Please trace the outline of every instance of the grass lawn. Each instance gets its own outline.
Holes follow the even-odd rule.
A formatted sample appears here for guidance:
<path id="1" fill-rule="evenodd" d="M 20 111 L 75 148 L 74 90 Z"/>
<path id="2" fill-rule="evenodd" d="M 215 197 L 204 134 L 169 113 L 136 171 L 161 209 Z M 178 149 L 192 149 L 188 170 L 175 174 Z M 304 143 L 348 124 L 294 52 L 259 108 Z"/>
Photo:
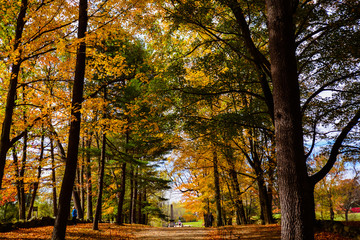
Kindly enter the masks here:
<path id="1" fill-rule="evenodd" d="M 205 227 L 203 225 L 203 221 L 198 221 L 196 222 L 183 222 L 183 225 L 194 227 Z"/>
<path id="2" fill-rule="evenodd" d="M 348 216 L 348 220 L 351 221 L 360 221 L 360 213 L 349 213 Z M 341 221 L 345 221 L 345 215 L 343 214 L 341 215 L 336 215 L 336 219 L 334 220 Z"/>
<path id="3" fill-rule="evenodd" d="M 348 220 L 351 221 L 360 221 L 360 213 L 349 213 L 348 216 Z M 337 221 L 345 221 L 345 214 L 336 214 L 334 220 Z M 321 217 L 320 214 L 317 213 L 317 214 L 316 218 L 322 220 L 330 220 L 330 218 L 329 216 L 325 216 Z"/>

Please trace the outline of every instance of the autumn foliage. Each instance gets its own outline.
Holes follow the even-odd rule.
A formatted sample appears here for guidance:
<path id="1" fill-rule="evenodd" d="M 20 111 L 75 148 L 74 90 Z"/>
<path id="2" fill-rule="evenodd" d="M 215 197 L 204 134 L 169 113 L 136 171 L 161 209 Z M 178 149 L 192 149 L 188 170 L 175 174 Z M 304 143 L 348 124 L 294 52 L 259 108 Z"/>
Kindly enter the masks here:
<path id="1" fill-rule="evenodd" d="M 189 0 L 173 1 L 105 0 L 81 1 L 47 0 L 8 0 L 0 3 L 0 121 L 2 126 L 0 140 L 0 222 L 24 221 L 45 216 L 68 218 L 70 205 L 76 207 L 82 220 L 94 221 L 94 228 L 100 220 L 123 224 L 166 225 L 169 220 L 168 201 L 171 196 L 167 190 L 171 188 L 182 194 L 178 199 L 189 213 L 182 217 L 187 221 L 202 220 L 206 227 L 254 224 L 266 224 L 263 229 L 278 233 L 277 221 L 282 221 L 306 236 L 305 228 L 311 235 L 313 210 L 320 219 L 334 219 L 342 215 L 347 221 L 352 209 L 360 206 L 359 179 L 359 58 L 358 0 L 334 1 L 293 1 L 273 0 L 259 1 L 219 0 L 209 1 Z M 134 226 L 117 227 L 100 223 L 99 239 L 102 227 L 118 238 L 133 238 Z M 95 238 L 97 234 L 82 224 L 77 230 L 69 226 L 69 238 Z M 224 228 L 208 236 L 216 238 L 239 231 L 241 227 Z M 22 233 L 40 237 L 40 229 L 16 231 L 22 239 Z M 316 233 L 316 239 L 329 238 L 328 233 Z M 278 29 L 277 20 L 283 16 L 284 29 Z M 61 192 L 68 196 L 59 201 Z M 285 198 L 298 191 L 290 200 Z M 308 222 L 298 216 L 308 216 Z M 302 207 L 301 214 L 293 213 Z"/>

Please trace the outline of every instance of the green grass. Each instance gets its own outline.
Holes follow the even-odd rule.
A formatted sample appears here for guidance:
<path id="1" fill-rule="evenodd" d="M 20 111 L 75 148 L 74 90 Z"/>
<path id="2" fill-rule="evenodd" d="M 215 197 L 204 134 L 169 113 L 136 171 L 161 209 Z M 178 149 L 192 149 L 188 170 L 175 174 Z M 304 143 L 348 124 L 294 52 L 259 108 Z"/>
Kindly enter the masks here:
<path id="1" fill-rule="evenodd" d="M 349 213 L 348 216 L 348 220 L 351 221 L 360 221 L 360 213 Z M 335 214 L 335 216 L 334 220 L 337 221 L 345 221 L 345 214 Z M 328 220 L 330 220 L 330 217 L 329 216 L 325 216 L 321 217 L 320 214 L 317 214 L 317 219 Z"/>
<path id="2" fill-rule="evenodd" d="M 348 220 L 351 221 L 360 221 L 360 213 L 349 213 L 348 216 Z M 337 221 L 345 221 L 345 214 L 335 214 L 335 216 L 334 220 Z M 317 211 L 316 215 L 316 219 L 321 220 L 330 220 L 330 216 L 325 216 L 321 217 L 321 216 Z M 281 214 L 275 214 L 273 215 L 276 220 L 279 220 L 281 218 Z"/>
<path id="3" fill-rule="evenodd" d="M 203 221 L 199 221 L 195 222 L 183 222 L 183 225 L 194 227 L 203 227 Z"/>
<path id="4" fill-rule="evenodd" d="M 351 221 L 360 221 L 360 213 L 349 213 L 348 216 L 348 220 Z M 343 214 L 341 215 L 337 215 L 335 216 L 335 220 L 340 221 L 345 221 L 345 215 Z"/>

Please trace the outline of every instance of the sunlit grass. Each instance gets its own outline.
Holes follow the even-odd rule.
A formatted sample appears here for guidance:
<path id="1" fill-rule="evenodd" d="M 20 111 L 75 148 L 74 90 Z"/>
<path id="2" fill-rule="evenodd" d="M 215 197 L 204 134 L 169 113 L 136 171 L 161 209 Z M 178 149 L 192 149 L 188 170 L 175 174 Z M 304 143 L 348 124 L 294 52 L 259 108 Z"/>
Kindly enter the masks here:
<path id="1" fill-rule="evenodd" d="M 184 222 L 183 225 L 193 227 L 205 227 L 203 225 L 203 221 L 198 221 L 196 222 Z"/>
<path id="2" fill-rule="evenodd" d="M 360 221 L 360 213 L 349 213 L 348 216 L 348 220 L 351 221 Z M 335 218 L 336 221 L 345 221 L 345 215 L 343 214 L 339 215 L 336 215 Z"/>
<path id="3" fill-rule="evenodd" d="M 351 221 L 360 221 L 360 213 L 349 213 L 348 216 L 348 220 Z M 335 214 L 334 220 L 337 221 L 345 221 L 345 214 Z M 322 220 L 330 220 L 330 218 L 329 214 L 321 216 L 319 215 L 321 214 L 317 214 L 317 219 Z"/>

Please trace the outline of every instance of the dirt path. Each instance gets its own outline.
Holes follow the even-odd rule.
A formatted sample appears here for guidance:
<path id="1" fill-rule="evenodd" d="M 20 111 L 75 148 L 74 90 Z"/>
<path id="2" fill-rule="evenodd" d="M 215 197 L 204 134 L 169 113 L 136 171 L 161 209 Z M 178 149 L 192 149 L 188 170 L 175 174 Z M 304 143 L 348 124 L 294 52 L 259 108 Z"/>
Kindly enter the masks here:
<path id="1" fill-rule="evenodd" d="M 135 239 L 151 240 L 155 240 L 159 239 L 164 240 L 180 240 L 185 239 L 183 240 L 192 239 L 197 240 L 209 239 L 208 236 L 210 236 L 213 230 L 204 228 L 186 227 L 181 228 L 177 227 L 169 228 L 154 228 L 148 227 L 150 228 L 143 228 L 133 231 L 133 236 L 134 234 Z"/>
<path id="2" fill-rule="evenodd" d="M 173 228 L 159 228 L 133 224 L 133 225 L 118 226 L 114 224 L 100 223 L 99 226 L 100 230 L 92 230 L 92 224 L 79 224 L 76 226 L 67 226 L 66 240 L 132 240 L 136 239 L 147 240 L 187 240 L 191 239 L 196 240 L 225 240 L 229 239 L 252 240 L 280 240 L 280 227 L 277 225 L 270 225 L 264 226 L 260 225 L 230 226 L 219 228 L 197 228 L 193 227 Z M 10 232 L 0 233 L 0 239 L 33 240 L 50 240 L 53 229 L 52 225 L 47 227 L 29 228 L 18 229 Z M 332 240 L 348 240 L 351 238 L 346 238 L 336 234 L 323 232 L 315 233 L 315 240 L 331 239 Z"/>
<path id="3" fill-rule="evenodd" d="M 79 224 L 76 226 L 68 226 L 67 229 L 66 240 L 73 240 L 98 239 L 105 240 L 131 240 L 135 239 L 148 240 L 205 240 L 226 239 L 276 240 L 280 239 L 280 227 L 276 225 L 264 226 L 255 225 L 239 226 L 231 226 L 220 228 L 197 228 L 193 227 L 173 228 L 159 228 L 140 225 L 131 225 L 119 226 L 112 224 L 101 223 L 99 226 L 100 230 L 98 231 L 92 230 L 92 224 Z M 0 239 L 14 239 L 31 240 L 50 239 L 52 233 L 53 227 L 49 226 L 48 227 L 44 227 L 24 229 L 18 229 L 11 232 L 4 233 L 0 233 Z"/>
<path id="4" fill-rule="evenodd" d="M 275 225 L 266 226 L 252 225 L 248 225 L 246 226 L 238 226 L 218 228 L 196 228 L 192 227 L 176 228 L 144 228 L 133 231 L 135 239 L 150 240 L 183 240 L 191 239 L 198 240 L 227 239 L 235 239 L 272 240 L 276 240 L 280 239 L 280 230 L 279 226 Z"/>

